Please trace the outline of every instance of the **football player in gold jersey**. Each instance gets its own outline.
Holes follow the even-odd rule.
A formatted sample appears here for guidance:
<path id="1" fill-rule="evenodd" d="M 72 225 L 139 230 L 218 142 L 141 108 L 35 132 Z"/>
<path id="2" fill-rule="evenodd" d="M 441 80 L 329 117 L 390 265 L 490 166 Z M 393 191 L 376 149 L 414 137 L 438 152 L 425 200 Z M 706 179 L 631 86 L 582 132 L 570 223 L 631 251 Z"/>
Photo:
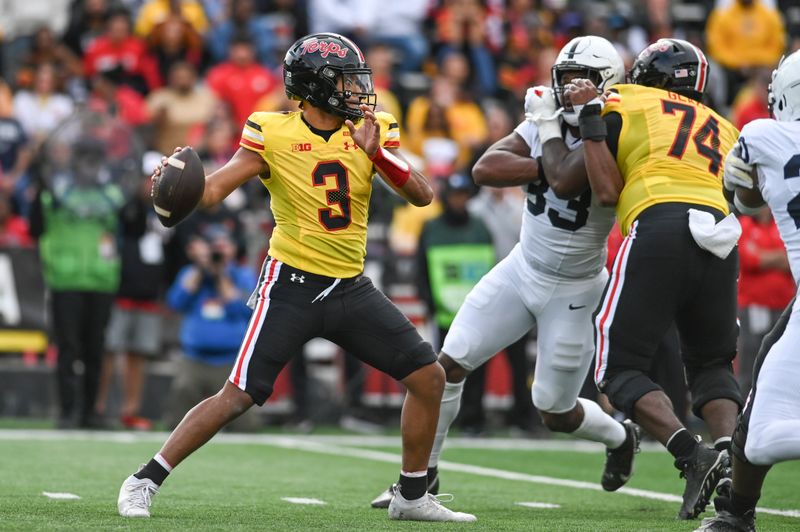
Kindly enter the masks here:
<path id="1" fill-rule="evenodd" d="M 709 68 L 702 51 L 686 41 L 662 38 L 639 54 L 630 73 L 631 85 L 617 85 L 602 98 L 589 80 L 577 80 L 565 88 L 563 98 L 578 110 L 583 149 L 569 154 L 556 140 L 545 143 L 543 157 L 562 157 L 569 168 L 587 173 L 593 193 L 606 205 L 616 205 L 617 219 L 626 236 L 614 264 L 601 302 L 595 312 L 595 381 L 616 408 L 624 412 L 668 448 L 687 483 L 678 517 L 691 520 L 704 510 L 717 483 L 728 473 L 730 438 L 743 400 L 732 372 L 738 332 L 736 317 L 737 242 L 740 228 L 723 194 L 721 158 L 734 145 L 739 132 L 726 120 L 701 103 Z M 666 394 L 647 375 L 660 340 L 674 321 L 681 336 L 682 359 L 691 393 L 693 412 L 705 421 L 715 442 L 715 449 L 700 444 L 679 421 Z"/>
<path id="2" fill-rule="evenodd" d="M 254 311 L 231 375 L 218 394 L 199 404 L 188 413 L 153 459 L 123 483 L 118 500 L 119 514 L 129 517 L 148 517 L 151 499 L 168 473 L 230 421 L 255 404 L 262 405 L 272 393 L 274 380 L 293 354 L 313 337 L 324 337 L 402 382 L 408 390 L 401 417 L 403 452 L 399 486 L 388 514 L 394 519 L 437 521 L 475 521 L 474 516 L 445 509 L 427 489 L 427 464 L 436 428 L 445 375 L 432 349 L 403 314 L 362 274 L 366 246 L 367 212 L 373 177 L 376 172 L 401 196 L 416 206 L 428 205 L 434 196 L 427 180 L 397 152 L 401 136 L 397 122 L 389 113 L 376 113 L 371 72 L 360 49 L 351 40 L 337 34 L 323 33 L 300 38 L 287 52 L 284 62 L 284 79 L 287 96 L 300 101 L 301 111 L 282 113 L 253 113 L 244 126 L 239 149 L 227 164 L 207 177 L 201 205 L 214 205 L 255 175 L 269 188 L 276 225 L 258 283 L 249 302 Z"/>

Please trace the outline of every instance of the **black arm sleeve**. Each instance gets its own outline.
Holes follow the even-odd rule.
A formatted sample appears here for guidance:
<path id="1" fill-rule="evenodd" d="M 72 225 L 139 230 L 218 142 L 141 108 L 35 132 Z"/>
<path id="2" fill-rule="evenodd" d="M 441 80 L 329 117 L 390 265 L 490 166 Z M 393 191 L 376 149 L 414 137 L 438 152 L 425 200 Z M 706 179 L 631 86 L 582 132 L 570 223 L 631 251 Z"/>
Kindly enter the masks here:
<path id="1" fill-rule="evenodd" d="M 607 128 L 607 133 L 606 142 L 609 149 L 614 158 L 616 159 L 617 155 L 619 139 L 622 125 L 622 119 L 620 114 L 615 112 L 610 112 L 603 117 Z"/>

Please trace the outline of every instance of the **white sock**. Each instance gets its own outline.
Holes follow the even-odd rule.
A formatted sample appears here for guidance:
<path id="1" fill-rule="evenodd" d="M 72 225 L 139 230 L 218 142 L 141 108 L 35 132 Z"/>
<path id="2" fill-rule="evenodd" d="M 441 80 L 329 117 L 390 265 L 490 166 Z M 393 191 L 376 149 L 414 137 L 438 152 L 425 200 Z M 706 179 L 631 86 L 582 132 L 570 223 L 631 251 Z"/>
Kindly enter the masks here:
<path id="1" fill-rule="evenodd" d="M 623 425 L 604 412 L 598 404 L 592 401 L 582 398 L 576 399 L 582 407 L 584 414 L 584 418 L 582 424 L 571 434 L 576 437 L 587 440 L 601 442 L 611 449 L 615 449 L 621 446 L 625 442 L 627 435 Z"/>
<path id="2" fill-rule="evenodd" d="M 460 401 L 464 385 L 464 381 L 457 383 L 446 382 L 441 402 L 440 412 L 434 442 L 428 464 L 428 467 L 437 467 L 444 441 L 451 425 L 457 416 L 460 408 Z"/>

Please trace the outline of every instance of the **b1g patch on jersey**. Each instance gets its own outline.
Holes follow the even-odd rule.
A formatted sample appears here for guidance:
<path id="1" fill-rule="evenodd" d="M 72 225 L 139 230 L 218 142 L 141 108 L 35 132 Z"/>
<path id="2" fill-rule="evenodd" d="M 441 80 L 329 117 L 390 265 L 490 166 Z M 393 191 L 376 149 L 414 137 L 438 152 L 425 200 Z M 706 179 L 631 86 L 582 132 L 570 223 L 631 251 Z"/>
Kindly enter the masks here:
<path id="1" fill-rule="evenodd" d="M 312 144 L 310 143 L 294 143 L 291 147 L 292 152 L 307 152 L 312 151 Z"/>

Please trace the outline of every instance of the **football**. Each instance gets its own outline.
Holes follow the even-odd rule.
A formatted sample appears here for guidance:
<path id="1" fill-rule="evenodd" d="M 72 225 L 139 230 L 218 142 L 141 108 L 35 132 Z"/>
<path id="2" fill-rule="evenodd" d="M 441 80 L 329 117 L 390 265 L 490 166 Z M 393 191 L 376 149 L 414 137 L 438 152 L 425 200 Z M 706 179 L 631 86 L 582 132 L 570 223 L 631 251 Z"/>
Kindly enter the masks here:
<path id="1" fill-rule="evenodd" d="M 202 163 L 197 153 L 190 147 L 185 147 L 178 152 L 172 154 L 162 168 L 160 174 L 154 180 L 152 186 L 152 196 L 154 209 L 164 227 L 173 227 L 189 215 L 199 202 L 203 195 L 205 184 L 205 177 Z"/>

